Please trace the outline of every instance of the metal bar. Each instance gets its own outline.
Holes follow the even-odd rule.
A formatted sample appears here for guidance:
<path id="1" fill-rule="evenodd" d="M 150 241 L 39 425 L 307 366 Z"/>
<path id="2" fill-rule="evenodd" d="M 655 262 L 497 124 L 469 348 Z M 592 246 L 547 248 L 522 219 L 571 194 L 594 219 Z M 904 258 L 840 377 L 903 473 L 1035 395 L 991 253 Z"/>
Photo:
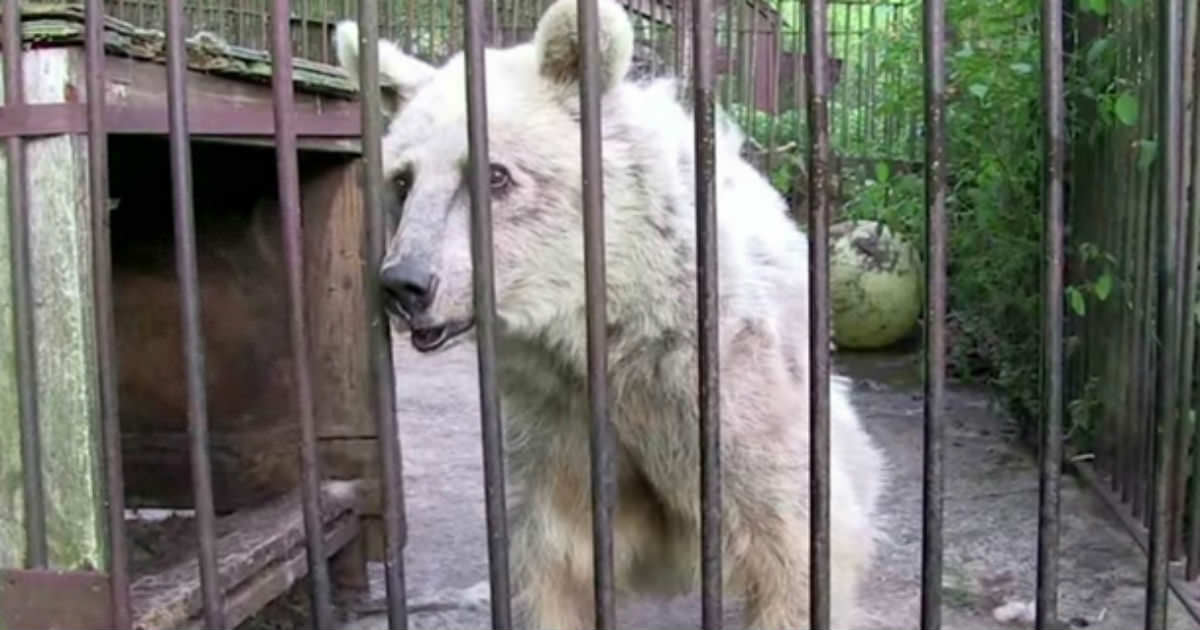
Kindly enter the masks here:
<path id="1" fill-rule="evenodd" d="M 833 38 L 833 54 L 843 61 L 843 69 L 846 73 L 848 78 L 850 67 L 847 49 L 850 31 L 850 16 L 849 12 L 850 6 L 844 3 L 836 3 L 835 7 L 840 5 L 842 17 L 842 31 L 839 37 Z M 843 152 L 847 148 L 849 130 L 849 119 L 847 103 L 850 89 L 845 88 L 840 91 L 843 98 L 839 98 L 842 113 L 839 117 L 840 121 L 840 136 L 835 141 Z M 829 97 L 831 101 L 835 100 L 834 90 L 831 84 Z"/>
<path id="2" fill-rule="evenodd" d="M 1193 117 L 1185 113 L 1195 106 L 1192 99 L 1195 57 L 1193 47 L 1196 35 L 1195 3 L 1188 3 L 1184 9 L 1181 58 L 1181 104 L 1177 150 L 1179 157 L 1179 176 L 1177 180 L 1179 212 L 1179 225 L 1177 286 L 1180 293 L 1177 301 L 1180 326 L 1180 349 L 1176 409 L 1179 433 L 1175 437 L 1171 455 L 1169 517 L 1170 539 L 1167 557 L 1172 560 L 1184 557 L 1184 524 L 1188 462 L 1188 446 L 1191 442 L 1191 424 L 1188 420 L 1191 403 L 1195 332 L 1194 320 L 1192 312 L 1195 299 L 1194 215 L 1196 211 L 1186 200 L 1194 143 L 1191 139 Z"/>
<path id="3" fill-rule="evenodd" d="M 1145 306 L 1150 284 L 1145 274 L 1148 252 L 1149 212 L 1130 210 L 1144 205 L 1141 192 L 1146 178 L 1144 173 L 1134 171 L 1134 178 L 1116 178 L 1119 203 L 1127 215 L 1132 215 L 1127 256 L 1122 259 L 1132 261 L 1133 308 L 1128 317 L 1128 328 L 1125 333 L 1128 353 L 1133 367 L 1127 386 L 1126 407 L 1123 414 L 1123 437 L 1129 447 L 1121 449 L 1120 498 L 1132 504 L 1131 514 L 1138 519 L 1142 512 L 1138 498 L 1138 481 L 1141 468 L 1142 404 L 1147 369 L 1142 348 L 1145 342 Z M 1133 130 L 1121 130 L 1109 147 L 1118 165 L 1129 167 L 1134 161 L 1127 151 L 1116 150 L 1125 142 L 1132 142 L 1151 133 L 1146 127 L 1145 116 L 1138 120 L 1137 136 L 1132 136 Z M 1116 31 L 1127 41 L 1134 41 L 1134 29 L 1135 15 L 1130 11 L 1118 9 Z M 1132 58 L 1137 46 L 1121 46 L 1118 72 L 1127 77 L 1133 64 Z"/>
<path id="4" fill-rule="evenodd" d="M 6 139 L 7 159 L 10 254 L 11 260 L 14 340 L 16 345 L 18 408 L 21 436 L 26 564 L 27 568 L 45 568 L 47 563 L 46 519 L 38 403 L 37 363 L 30 246 L 27 177 L 23 140 L 19 136 Z M 5 108 L 24 103 L 22 51 L 21 13 L 19 0 L 4 0 L 3 46 L 5 74 Z"/>
<path id="5" fill-rule="evenodd" d="M 100 424 L 103 445 L 108 539 L 108 566 L 112 620 L 115 630 L 131 629 L 130 576 L 124 514 L 125 508 L 118 393 L 118 371 L 114 314 L 110 232 L 109 227 L 107 135 L 104 123 L 104 85 L 105 63 L 103 32 L 104 10 L 100 0 L 87 0 L 85 8 L 85 48 L 88 137 L 89 195 L 92 225 L 92 270 L 95 287 L 94 299 L 100 406 Z"/>
<path id="6" fill-rule="evenodd" d="M 945 330 L 947 287 L 946 268 L 947 246 L 946 195 L 945 68 L 945 0 L 925 0 L 923 4 L 923 45 L 926 143 L 925 168 L 927 275 L 927 299 L 925 348 L 923 490 L 921 625 L 924 630 L 940 630 L 942 622 L 943 525 L 944 484 L 945 384 L 946 363 Z"/>
<path id="7" fill-rule="evenodd" d="M 381 111 L 381 95 L 379 83 L 379 19 L 378 0 L 359 0 L 360 74 L 362 78 L 361 101 L 362 138 L 364 161 L 364 212 L 366 221 L 366 271 L 364 281 L 366 294 L 374 409 L 383 479 L 387 480 L 382 489 L 384 532 L 383 562 L 387 600 L 388 628 L 407 630 L 407 608 L 403 551 L 407 536 L 404 499 L 401 449 L 395 417 L 395 395 L 389 319 L 382 306 L 383 291 L 377 271 L 385 255 L 388 236 L 388 221 L 381 194 L 383 187 L 381 138 L 383 134 L 383 120 L 375 113 Z"/>
<path id="8" fill-rule="evenodd" d="M 278 196 L 282 217 L 282 235 L 287 277 L 290 340 L 297 413 L 301 431 L 300 460 L 301 471 L 302 509 L 305 528 L 309 584 L 314 627 L 320 630 L 334 627 L 330 582 L 320 508 L 320 475 L 314 414 L 304 282 L 303 232 L 299 199 L 299 182 L 292 72 L 292 51 L 289 39 L 289 0 L 273 0 L 271 49 L 273 102 L 275 118 Z"/>
<path id="9" fill-rule="evenodd" d="M 810 501 L 810 629 L 829 630 L 831 614 L 830 517 L 830 381 L 829 212 L 828 170 L 831 158 L 828 112 L 828 100 L 826 0 L 811 0 L 807 3 L 806 46 L 808 64 L 806 81 L 809 146 L 809 211 L 808 220 L 809 268 L 810 366 Z"/>
<path id="10" fill-rule="evenodd" d="M 1156 262 L 1160 254 L 1159 239 L 1166 237 L 1165 226 L 1151 212 L 1143 212 L 1146 228 L 1144 235 L 1147 254 L 1143 263 L 1143 334 L 1141 338 L 1141 358 L 1144 367 L 1137 419 L 1140 424 L 1138 463 L 1136 471 L 1134 500 L 1135 513 L 1147 527 L 1151 527 L 1154 493 L 1154 449 L 1159 418 L 1156 414 L 1156 390 L 1157 382 L 1156 345 L 1163 340 L 1157 336 L 1162 332 L 1153 316 L 1156 302 L 1161 297 L 1157 283 L 1158 273 Z M 1133 26 L 1139 52 L 1130 62 L 1135 65 L 1149 65 L 1146 48 L 1154 48 L 1153 30 L 1156 22 L 1148 11 L 1139 11 Z M 1161 108 L 1157 88 L 1151 92 L 1151 101 L 1146 116 L 1138 116 L 1145 122 L 1143 138 L 1154 137 L 1158 131 Z M 1140 180 L 1137 203 L 1142 208 L 1155 208 L 1157 196 L 1156 180 L 1145 174 Z"/>
<path id="11" fill-rule="evenodd" d="M 1188 238 L 1188 255 L 1192 258 L 1187 263 L 1189 271 L 1194 274 L 1197 259 L 1200 255 L 1200 208 L 1200 142 L 1193 142 L 1192 146 L 1190 204 L 1192 212 Z M 1190 518 L 1187 551 L 1186 578 L 1193 581 L 1200 576 L 1200 483 L 1193 483 L 1190 492 Z M 1193 130 L 1200 129 L 1200 59 L 1193 62 Z M 1194 430 L 1192 438 L 1191 478 L 1200 481 L 1200 430 Z M 1183 348 L 1192 356 L 1194 365 L 1196 323 L 1189 314 L 1184 320 L 1188 328 L 1184 339 L 1190 339 Z M 1196 280 L 1193 275 L 1184 286 L 1190 292 L 1182 304 L 1190 306 L 1196 302 Z M 1191 33 L 1195 32 L 1197 16 L 1200 12 L 1200 8 L 1193 4 L 1190 8 Z M 1192 394 L 1190 379 L 1187 384 L 1188 393 Z M 1184 308 L 1185 313 L 1191 309 Z"/>
<path id="12" fill-rule="evenodd" d="M 680 78 L 684 76 L 685 63 L 683 58 L 684 54 L 686 34 L 686 30 L 683 26 L 683 20 L 685 3 L 681 0 L 671 0 L 672 6 L 672 16 L 671 29 L 673 40 L 673 73 Z"/>
<path id="13" fill-rule="evenodd" d="M 598 40 L 598 15 L 597 0 L 579 0 L 577 15 L 579 42 L 581 124 L 582 191 L 584 206 L 584 245 L 588 389 L 591 425 L 591 484 L 592 488 L 595 630 L 609 630 L 615 627 L 615 607 L 613 569 L 613 539 L 612 522 L 615 500 L 614 434 L 608 415 L 607 357 L 603 186 L 602 181 L 602 150 Z"/>
<path id="14" fill-rule="evenodd" d="M 1060 481 L 1063 441 L 1062 434 L 1063 412 L 1063 320 L 1065 209 L 1064 205 L 1066 148 L 1065 95 L 1063 57 L 1062 0 L 1042 0 L 1042 29 L 1043 99 L 1045 147 L 1043 211 L 1046 264 L 1044 285 L 1043 358 L 1044 384 L 1039 461 L 1039 504 L 1035 628 L 1048 628 L 1058 623 L 1058 548 L 1060 529 Z"/>
<path id="15" fill-rule="evenodd" d="M 473 274 L 473 295 L 477 324 L 477 347 L 484 463 L 492 626 L 498 630 L 511 628 L 509 564 L 501 412 L 496 373 L 496 317 L 490 188 L 489 154 L 487 128 L 486 76 L 483 27 L 486 8 L 482 0 L 466 0 L 465 41 L 465 62 L 469 149 L 469 180 L 472 208 L 471 235 Z"/>
<path id="16" fill-rule="evenodd" d="M 715 49 L 712 3 L 698 0 L 694 5 L 692 20 L 694 78 L 693 87 L 695 198 L 697 249 L 699 410 L 701 443 L 700 448 L 702 579 L 702 628 L 715 629 L 722 627 L 722 576 L 721 539 L 722 517 L 720 453 L 720 420 L 718 255 L 715 178 L 715 110 L 713 53 Z"/>
<path id="17" fill-rule="evenodd" d="M 1169 452 L 1176 428 L 1177 349 L 1180 336 L 1177 296 L 1181 293 L 1176 272 L 1176 253 L 1180 248 L 1180 232 L 1177 228 L 1179 209 L 1179 152 L 1175 150 L 1182 113 L 1180 105 L 1181 87 L 1182 4 L 1180 0 L 1159 0 L 1157 10 L 1159 103 L 1158 118 L 1159 157 L 1161 163 L 1156 184 L 1159 207 L 1158 251 L 1157 264 L 1158 301 L 1156 328 L 1161 345 L 1157 354 L 1158 361 L 1155 392 L 1155 425 L 1148 572 L 1145 622 L 1147 630 L 1162 630 L 1166 629 L 1169 534 L 1168 525 Z"/>
<path id="18" fill-rule="evenodd" d="M 215 519 L 210 458 L 208 447 L 208 423 L 205 384 L 205 352 L 200 315 L 200 305 L 192 195 L 192 177 L 185 88 L 186 75 L 183 26 L 184 22 L 182 2 L 169 2 L 165 8 L 166 18 L 169 136 L 175 234 L 176 263 L 181 295 L 181 311 L 186 371 L 190 457 L 199 547 L 199 561 L 203 602 L 206 626 L 216 629 L 224 628 L 226 622 L 217 573 Z"/>

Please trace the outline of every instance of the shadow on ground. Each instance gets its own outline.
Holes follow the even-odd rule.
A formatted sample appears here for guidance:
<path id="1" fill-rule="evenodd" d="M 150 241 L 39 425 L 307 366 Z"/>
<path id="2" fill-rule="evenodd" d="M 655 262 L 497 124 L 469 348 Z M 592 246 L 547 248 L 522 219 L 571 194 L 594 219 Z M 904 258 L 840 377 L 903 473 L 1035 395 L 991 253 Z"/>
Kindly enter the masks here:
<path id="1" fill-rule="evenodd" d="M 409 532 L 406 559 L 412 629 L 462 630 L 489 627 L 486 554 L 478 400 L 474 347 L 459 347 L 439 357 L 419 356 L 402 337 L 396 345 L 397 408 L 403 449 Z M 1017 428 L 981 390 L 951 385 L 947 393 L 948 420 L 946 452 L 944 628 L 958 630 L 985 630 L 1033 627 L 1029 620 L 997 621 L 997 607 L 1018 610 L 1033 600 L 1038 493 L 1035 457 L 1017 441 Z M 887 539 L 863 594 L 864 603 L 876 618 L 872 630 L 918 629 L 921 537 L 922 405 L 919 365 L 914 354 L 845 354 L 835 357 L 835 370 L 854 379 L 854 402 L 889 459 L 893 475 L 882 502 Z M 1142 626 L 1145 556 L 1102 504 L 1071 476 L 1063 479 L 1060 613 L 1068 627 L 1125 630 Z M 699 598 L 695 596 L 666 601 L 619 601 L 618 620 L 621 627 L 638 628 L 699 628 Z M 1200 628 L 1173 598 L 1169 628 Z M 345 626 L 359 630 L 386 629 L 386 621 L 377 615 L 364 617 Z M 729 627 L 740 627 L 736 602 L 729 602 Z M 379 568 L 374 566 L 374 597 L 382 597 Z"/>

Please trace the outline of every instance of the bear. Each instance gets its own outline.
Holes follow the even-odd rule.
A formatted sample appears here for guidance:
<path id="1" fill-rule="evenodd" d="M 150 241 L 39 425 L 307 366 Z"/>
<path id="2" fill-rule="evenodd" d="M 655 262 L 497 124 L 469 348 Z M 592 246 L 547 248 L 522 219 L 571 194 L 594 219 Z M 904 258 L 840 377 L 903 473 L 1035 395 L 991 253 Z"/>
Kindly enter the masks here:
<path id="1" fill-rule="evenodd" d="M 570 630 L 593 627 L 593 568 L 582 187 L 580 61 L 576 0 L 556 0 L 542 13 L 531 41 L 485 50 L 489 188 L 493 231 L 497 366 L 508 483 L 510 572 L 517 627 Z M 700 461 L 694 125 L 685 83 L 677 78 L 632 80 L 633 33 L 629 17 L 615 0 L 598 0 L 598 76 L 601 119 L 609 411 L 615 441 L 614 576 L 619 595 L 671 596 L 696 591 L 700 581 Z M 810 514 L 808 244 L 782 197 L 741 154 L 742 131 L 718 111 L 714 152 L 718 245 L 722 589 L 742 601 L 746 627 L 792 630 L 809 626 Z M 378 271 L 388 316 L 419 353 L 435 353 L 474 339 L 465 61 L 461 52 L 434 68 L 381 38 L 378 51 L 385 131 L 381 141 L 386 200 L 397 221 Z M 864 619 L 858 593 L 881 537 L 875 511 L 887 464 L 850 402 L 850 382 L 836 373 L 830 380 L 831 623 L 840 630 L 856 627 Z M 333 34 L 336 58 L 352 80 L 361 83 L 357 24 L 343 20 Z"/>

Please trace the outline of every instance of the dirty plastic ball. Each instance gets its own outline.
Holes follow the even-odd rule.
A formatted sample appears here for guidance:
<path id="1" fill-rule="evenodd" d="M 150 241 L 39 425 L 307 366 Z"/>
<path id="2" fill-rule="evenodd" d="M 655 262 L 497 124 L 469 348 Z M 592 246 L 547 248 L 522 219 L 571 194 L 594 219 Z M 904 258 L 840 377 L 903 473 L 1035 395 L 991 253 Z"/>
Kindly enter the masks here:
<path id="1" fill-rule="evenodd" d="M 878 349 L 893 344 L 908 335 L 916 326 L 922 302 L 922 283 L 920 262 L 912 245 L 881 223 L 864 220 L 852 220 L 839 223 L 830 227 L 830 292 L 832 311 L 832 338 L 840 349 Z"/>

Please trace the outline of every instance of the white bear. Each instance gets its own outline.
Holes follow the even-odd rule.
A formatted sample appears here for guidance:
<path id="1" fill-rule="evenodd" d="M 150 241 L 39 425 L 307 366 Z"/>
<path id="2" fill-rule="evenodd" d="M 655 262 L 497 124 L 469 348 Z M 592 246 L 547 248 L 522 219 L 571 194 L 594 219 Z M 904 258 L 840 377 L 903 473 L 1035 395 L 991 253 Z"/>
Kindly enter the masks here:
<path id="1" fill-rule="evenodd" d="M 520 628 L 577 630 L 592 626 L 592 540 L 583 245 L 579 71 L 576 0 L 557 0 L 541 17 L 533 42 L 485 51 L 499 379 L 510 489 L 511 569 Z M 617 502 L 614 517 L 614 574 L 621 592 L 671 594 L 696 589 L 700 573 L 700 487 L 693 121 L 674 80 L 628 81 L 634 38 L 628 16 L 614 0 L 598 0 L 610 412 L 616 438 Z M 731 122 L 721 117 L 717 130 L 716 169 L 719 257 L 719 352 L 724 589 L 744 600 L 748 627 L 795 630 L 809 626 L 809 411 L 807 239 L 788 216 L 785 201 L 738 152 L 743 138 Z M 411 343 L 421 352 L 436 352 L 471 338 L 474 324 L 464 58 L 460 53 L 436 69 L 381 40 L 380 68 L 387 122 L 383 145 L 384 175 L 399 220 L 380 270 L 390 312 L 411 328 Z M 856 593 L 874 555 L 877 536 L 875 506 L 885 474 L 884 461 L 850 404 L 847 384 L 835 375 L 831 388 L 831 555 L 833 628 L 850 629 L 861 621 Z M 359 38 L 354 22 L 342 22 L 333 37 L 340 64 L 357 79 Z"/>

